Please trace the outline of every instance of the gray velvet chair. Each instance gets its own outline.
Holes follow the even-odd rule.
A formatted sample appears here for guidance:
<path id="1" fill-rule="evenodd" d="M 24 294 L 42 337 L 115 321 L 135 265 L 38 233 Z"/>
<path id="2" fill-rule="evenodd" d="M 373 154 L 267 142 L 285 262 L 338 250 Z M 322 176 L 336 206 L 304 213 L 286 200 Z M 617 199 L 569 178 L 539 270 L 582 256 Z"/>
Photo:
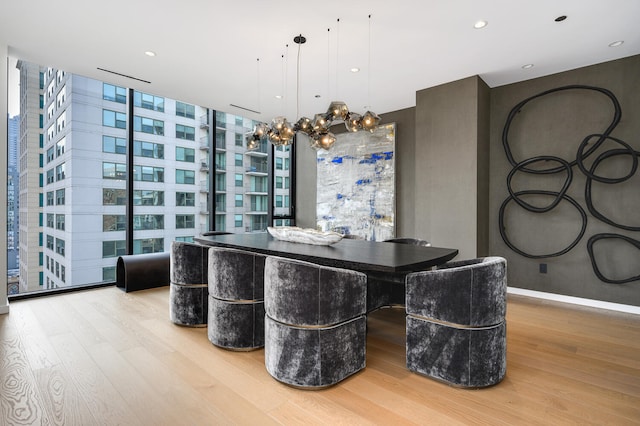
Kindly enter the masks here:
<path id="1" fill-rule="evenodd" d="M 377 272 L 368 274 L 367 312 L 370 312 L 384 306 L 405 306 L 405 278 L 406 274 L 398 273 L 390 273 Z M 427 247 L 431 245 L 429 241 L 415 238 L 407 238 L 406 237 L 387 239 L 382 243 L 408 244 Z"/>
<path id="2" fill-rule="evenodd" d="M 275 379 L 292 386 L 307 388 L 323 388 L 339 382 L 365 367 L 366 333 L 366 275 L 357 271 L 327 267 L 301 261 L 276 257 L 268 257 L 265 263 L 265 363 L 267 370 Z"/>
<path id="3" fill-rule="evenodd" d="M 203 327 L 207 326 L 208 303 L 207 274 L 208 268 L 207 247 L 199 244 L 173 241 L 171 245 L 170 260 L 170 320 L 179 325 L 195 327 Z"/>
<path id="4" fill-rule="evenodd" d="M 506 260 L 500 257 L 486 257 L 458 262 L 451 262 L 430 271 L 412 273 L 406 276 L 406 305 L 407 319 L 406 362 L 409 370 L 461 387 L 483 387 L 493 385 L 501 381 L 506 373 Z"/>
<path id="5" fill-rule="evenodd" d="M 208 277 L 209 293 L 208 338 L 214 345 L 231 350 L 254 350 L 264 346 L 264 268 L 265 256 L 256 253 L 226 248 L 212 247 L 209 250 L 209 273 Z"/>

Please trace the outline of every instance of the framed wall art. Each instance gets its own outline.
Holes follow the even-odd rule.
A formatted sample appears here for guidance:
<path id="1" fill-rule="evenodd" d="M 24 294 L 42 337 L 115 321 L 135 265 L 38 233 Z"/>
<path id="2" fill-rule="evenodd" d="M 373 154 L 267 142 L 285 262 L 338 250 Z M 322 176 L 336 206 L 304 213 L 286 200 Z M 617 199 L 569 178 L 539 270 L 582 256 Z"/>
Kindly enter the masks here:
<path id="1" fill-rule="evenodd" d="M 317 154 L 317 229 L 324 231 L 335 231 L 346 235 L 373 241 L 382 241 L 395 236 L 395 136 L 396 124 L 392 123 L 379 126 L 374 132 L 361 131 L 353 133 L 345 133 L 337 135 L 337 141 L 330 150 L 319 150 Z"/>

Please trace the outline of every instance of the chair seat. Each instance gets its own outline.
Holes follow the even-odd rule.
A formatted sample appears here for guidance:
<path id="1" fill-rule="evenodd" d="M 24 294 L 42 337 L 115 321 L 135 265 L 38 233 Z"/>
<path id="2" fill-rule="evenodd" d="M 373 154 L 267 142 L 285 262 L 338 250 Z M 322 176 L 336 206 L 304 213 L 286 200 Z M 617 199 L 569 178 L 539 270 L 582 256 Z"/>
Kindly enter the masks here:
<path id="1" fill-rule="evenodd" d="M 493 385 L 499 382 L 504 378 L 506 371 L 506 328 L 505 321 L 493 326 L 478 328 L 463 328 L 448 324 L 433 322 L 426 319 L 414 317 L 409 315 L 407 319 L 406 363 L 409 370 L 419 373 L 455 386 L 466 387 L 484 387 Z"/>
<path id="2" fill-rule="evenodd" d="M 325 327 L 297 327 L 280 323 L 267 316 L 265 320 L 265 366 L 270 375 L 279 381 L 292 386 L 319 389 L 336 384 L 364 368 L 366 364 L 366 317 L 363 315 L 337 325 Z"/>
<path id="3" fill-rule="evenodd" d="M 258 349 L 264 346 L 264 320 L 265 314 L 263 301 L 240 301 L 236 302 L 221 300 L 209 295 L 208 335 L 209 341 L 217 346 L 232 350 L 243 351 Z"/>
<path id="4" fill-rule="evenodd" d="M 182 285 L 174 283 L 170 283 L 170 319 L 174 324 L 192 327 L 207 327 L 207 321 L 208 305 L 207 296 L 207 284 L 192 284 Z"/>
<path id="5" fill-rule="evenodd" d="M 206 327 L 208 311 L 207 286 L 207 247 L 199 244 L 173 241 L 171 245 L 169 274 L 170 278 L 170 320 L 177 325 L 196 327 Z"/>
<path id="6" fill-rule="evenodd" d="M 208 288 L 209 292 L 208 315 L 208 337 L 211 343 L 219 347 L 230 350 L 243 351 L 258 349 L 264 347 L 264 268 L 265 256 L 252 252 L 234 249 L 217 247 L 210 247 L 208 255 Z"/>

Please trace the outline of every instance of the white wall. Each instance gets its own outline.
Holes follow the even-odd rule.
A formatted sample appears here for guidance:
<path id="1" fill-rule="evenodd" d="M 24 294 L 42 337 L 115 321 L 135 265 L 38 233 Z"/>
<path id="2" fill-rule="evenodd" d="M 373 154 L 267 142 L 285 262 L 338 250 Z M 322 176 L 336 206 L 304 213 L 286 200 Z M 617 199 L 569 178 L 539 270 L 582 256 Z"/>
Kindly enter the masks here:
<path id="1" fill-rule="evenodd" d="M 6 206 L 7 192 L 7 152 L 8 140 L 7 136 L 8 93 L 7 89 L 8 85 L 8 57 L 7 46 L 0 42 L 0 145 L 1 149 L 0 158 L 0 168 L 3 172 L 0 175 L 0 200 L 5 200 L 4 206 Z M 0 281 L 0 314 L 5 314 L 9 312 L 9 306 L 7 296 L 7 261 L 6 256 L 7 248 L 6 243 L 7 239 L 6 226 L 2 226 L 0 233 L 0 253 L 4 254 L 0 258 L 0 273 L 2 277 Z M 6 207 L 0 210 L 0 223 L 7 224 L 7 214 Z"/>

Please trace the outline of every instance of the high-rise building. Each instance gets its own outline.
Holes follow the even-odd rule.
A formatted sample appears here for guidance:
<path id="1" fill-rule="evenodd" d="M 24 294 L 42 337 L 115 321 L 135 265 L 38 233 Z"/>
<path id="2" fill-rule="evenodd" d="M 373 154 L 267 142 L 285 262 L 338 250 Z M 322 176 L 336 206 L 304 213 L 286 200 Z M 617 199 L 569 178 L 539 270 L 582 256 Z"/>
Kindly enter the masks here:
<path id="1" fill-rule="evenodd" d="M 17 169 L 18 153 L 18 142 L 20 131 L 20 116 L 8 117 L 8 153 L 7 163 L 9 168 L 13 167 Z"/>
<path id="2" fill-rule="evenodd" d="M 44 202 L 43 195 L 43 176 L 42 172 L 43 160 L 42 148 L 44 142 L 43 135 L 44 117 L 43 112 L 44 98 L 43 94 L 45 70 L 41 67 L 24 61 L 18 61 L 17 67 L 20 71 L 20 128 L 17 153 L 19 177 L 19 292 L 27 292 L 41 289 L 43 282 L 43 214 L 42 210 Z"/>
<path id="3" fill-rule="evenodd" d="M 32 247 L 38 247 L 37 265 L 40 276 L 20 276 L 20 292 L 116 280 L 115 268 L 117 257 L 126 253 L 127 199 L 127 154 L 129 130 L 133 130 L 132 204 L 133 254 L 168 251 L 173 240 L 190 241 L 203 232 L 213 229 L 237 233 L 265 231 L 267 226 L 269 189 L 269 147 L 266 141 L 255 151 L 246 150 L 245 134 L 252 130 L 255 122 L 246 118 L 146 93 L 131 90 L 51 68 L 42 69 L 20 62 L 18 67 L 26 72 L 25 78 L 38 68 L 43 80 L 27 79 L 21 90 L 27 95 L 41 87 L 41 129 L 25 123 L 24 139 L 39 131 L 43 135 L 41 145 L 25 145 L 39 161 L 38 166 L 25 162 L 20 174 L 29 177 L 37 170 L 41 180 L 24 187 L 20 200 L 42 200 L 38 208 L 40 222 L 30 222 L 23 228 L 30 239 L 24 264 L 25 272 Z M 281 148 L 276 151 L 274 163 L 279 175 L 274 182 L 274 214 L 287 214 L 289 205 L 289 149 Z M 215 217 L 215 224 L 209 224 L 209 217 Z"/>
<path id="4" fill-rule="evenodd" d="M 17 165 L 17 155 L 20 126 L 20 116 L 8 117 L 8 147 L 7 151 L 8 155 L 7 184 L 7 267 L 9 271 L 9 276 L 17 276 L 19 267 L 19 175 Z M 19 286 L 16 280 L 11 286 L 10 290 L 14 293 L 18 292 Z"/>

